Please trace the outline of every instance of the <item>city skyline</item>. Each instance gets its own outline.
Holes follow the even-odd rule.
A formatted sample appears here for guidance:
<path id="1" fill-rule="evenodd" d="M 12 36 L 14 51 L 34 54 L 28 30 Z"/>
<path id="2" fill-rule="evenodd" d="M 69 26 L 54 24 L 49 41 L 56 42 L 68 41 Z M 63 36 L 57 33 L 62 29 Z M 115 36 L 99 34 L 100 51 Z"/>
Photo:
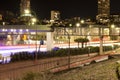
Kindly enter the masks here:
<path id="1" fill-rule="evenodd" d="M 41 1 L 33 0 L 35 1 L 31 0 L 31 9 L 36 12 L 36 14 L 40 19 L 44 19 L 45 18 L 50 19 L 50 11 L 52 10 L 56 10 L 60 11 L 62 20 L 64 18 L 69 18 L 77 16 L 82 18 L 86 17 L 95 18 L 97 14 L 98 10 L 96 9 L 98 8 L 97 3 L 98 0 L 94 0 L 90 1 L 86 0 L 81 1 L 77 0 L 70 0 L 72 1 L 65 0 L 61 0 L 59 1 L 55 0 L 49 1 L 51 0 L 39 0 Z M 13 1 L 7 0 L 1 0 L 0 2 L 1 8 L 0 6 L 0 11 L 4 11 L 7 10 L 11 11 L 15 13 L 21 13 L 19 12 L 20 10 L 20 1 L 22 0 L 13 0 L 15 1 L 11 0 Z M 119 8 L 120 8 L 119 4 L 120 2 L 119 0 L 113 1 L 114 0 L 110 0 L 111 13 L 114 13 L 119 14 L 120 12 Z"/>

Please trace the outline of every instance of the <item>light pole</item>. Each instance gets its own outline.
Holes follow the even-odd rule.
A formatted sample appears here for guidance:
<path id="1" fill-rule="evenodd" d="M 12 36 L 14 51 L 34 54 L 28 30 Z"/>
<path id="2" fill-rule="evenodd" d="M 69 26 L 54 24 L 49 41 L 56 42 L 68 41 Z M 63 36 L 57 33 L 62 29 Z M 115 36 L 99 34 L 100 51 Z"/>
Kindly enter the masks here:
<path id="1" fill-rule="evenodd" d="M 99 31 L 100 43 L 99 52 L 98 56 L 99 55 L 103 54 L 103 34 L 102 36 L 103 31 L 101 27 L 100 26 Z"/>
<path id="2" fill-rule="evenodd" d="M 112 31 L 112 35 L 114 35 L 114 31 L 115 25 L 113 23 L 111 26 Z"/>
<path id="3" fill-rule="evenodd" d="M 80 23 L 76 23 L 76 30 L 78 34 L 82 34 L 82 28 L 80 26 L 82 25 Z"/>
<path id="4" fill-rule="evenodd" d="M 112 49 L 114 54 L 114 45 L 112 43 Z"/>
<path id="5" fill-rule="evenodd" d="M 68 33 L 64 27 L 65 34 L 66 33 L 68 37 L 69 42 L 68 40 L 68 48 L 69 46 L 68 51 L 68 69 L 70 69 L 70 36 L 69 31 Z"/>
<path id="6" fill-rule="evenodd" d="M 35 59 L 35 63 L 37 60 L 37 26 L 35 24 L 37 21 L 37 19 L 36 18 L 32 18 L 31 20 L 31 24 L 36 26 L 35 29 L 36 27 L 36 46 Z"/>
<path id="7" fill-rule="evenodd" d="M 31 24 L 34 25 L 36 25 L 34 24 L 38 21 L 37 20 L 36 18 L 32 18 L 31 20 Z"/>
<path id="8" fill-rule="evenodd" d="M 90 47 L 88 47 L 89 52 L 88 53 L 88 58 L 90 55 Z"/>
<path id="9" fill-rule="evenodd" d="M 119 27 L 119 31 L 118 35 L 119 35 L 118 39 L 120 42 L 120 29 Z"/>

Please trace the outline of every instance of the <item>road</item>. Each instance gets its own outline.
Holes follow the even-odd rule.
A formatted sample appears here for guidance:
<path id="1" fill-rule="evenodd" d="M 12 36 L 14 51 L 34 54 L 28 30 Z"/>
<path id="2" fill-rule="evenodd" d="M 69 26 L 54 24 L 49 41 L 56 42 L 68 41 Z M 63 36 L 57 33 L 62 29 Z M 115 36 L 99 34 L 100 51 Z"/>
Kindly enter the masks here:
<path id="1" fill-rule="evenodd" d="M 1 62 L 3 60 L 9 62 L 10 61 L 10 57 L 11 53 L 13 54 L 18 52 L 27 51 L 32 52 L 37 50 L 38 52 L 39 48 L 39 45 L 35 46 L 37 45 L 32 45 L 28 44 L 30 45 L 22 45 L 8 46 L 0 46 L 0 56 L 2 60 L 0 60 Z M 103 46 L 111 46 L 116 45 L 114 44 L 120 45 L 120 43 L 115 43 L 115 41 L 104 41 L 103 44 L 104 42 Z M 60 44 L 54 44 L 54 47 L 65 48 L 69 48 L 69 44 L 67 43 L 63 43 L 65 44 L 62 43 Z M 99 46 L 100 45 L 98 41 L 96 42 L 89 42 L 87 46 Z M 70 43 L 70 48 L 74 48 L 79 46 L 78 45 L 77 43 Z M 46 50 L 46 45 L 42 45 L 40 49 L 40 51 L 46 51 L 47 49 Z"/>

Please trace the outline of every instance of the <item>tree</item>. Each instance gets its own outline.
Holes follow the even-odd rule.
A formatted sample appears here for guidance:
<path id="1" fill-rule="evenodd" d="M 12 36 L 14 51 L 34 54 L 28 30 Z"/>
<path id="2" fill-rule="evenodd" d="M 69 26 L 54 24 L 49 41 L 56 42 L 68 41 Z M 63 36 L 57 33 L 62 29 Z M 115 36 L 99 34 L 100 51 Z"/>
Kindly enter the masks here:
<path id="1" fill-rule="evenodd" d="M 78 47 L 79 49 L 79 44 L 80 42 L 83 49 L 84 45 L 83 47 L 84 43 L 90 42 L 89 41 L 87 38 L 76 38 L 78 39 L 73 40 L 78 43 Z"/>
<path id="2" fill-rule="evenodd" d="M 87 46 L 87 42 L 89 42 L 89 39 L 85 38 L 84 37 L 85 48 Z"/>

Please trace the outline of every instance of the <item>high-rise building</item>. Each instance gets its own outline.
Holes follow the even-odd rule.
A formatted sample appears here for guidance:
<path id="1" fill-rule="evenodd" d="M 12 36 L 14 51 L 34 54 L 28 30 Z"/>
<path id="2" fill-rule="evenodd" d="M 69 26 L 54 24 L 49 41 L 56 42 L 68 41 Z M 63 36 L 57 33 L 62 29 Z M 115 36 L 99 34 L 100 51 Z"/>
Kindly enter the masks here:
<path id="1" fill-rule="evenodd" d="M 58 11 L 51 11 L 51 20 L 59 20 L 60 18 L 60 12 Z"/>
<path id="2" fill-rule="evenodd" d="M 109 18 L 110 14 L 110 0 L 98 0 L 98 13 L 96 17 L 96 19 L 100 22 L 107 22 Z"/>
<path id="3" fill-rule="evenodd" d="M 21 0 L 20 7 L 20 15 L 23 16 L 31 16 L 30 1 L 31 0 Z"/>
<path id="4" fill-rule="evenodd" d="M 23 23 L 28 25 L 32 24 L 32 18 L 34 17 L 31 12 L 30 5 L 30 0 L 21 0 L 20 7 L 20 18 L 19 18 L 22 23 L 23 21 Z"/>

